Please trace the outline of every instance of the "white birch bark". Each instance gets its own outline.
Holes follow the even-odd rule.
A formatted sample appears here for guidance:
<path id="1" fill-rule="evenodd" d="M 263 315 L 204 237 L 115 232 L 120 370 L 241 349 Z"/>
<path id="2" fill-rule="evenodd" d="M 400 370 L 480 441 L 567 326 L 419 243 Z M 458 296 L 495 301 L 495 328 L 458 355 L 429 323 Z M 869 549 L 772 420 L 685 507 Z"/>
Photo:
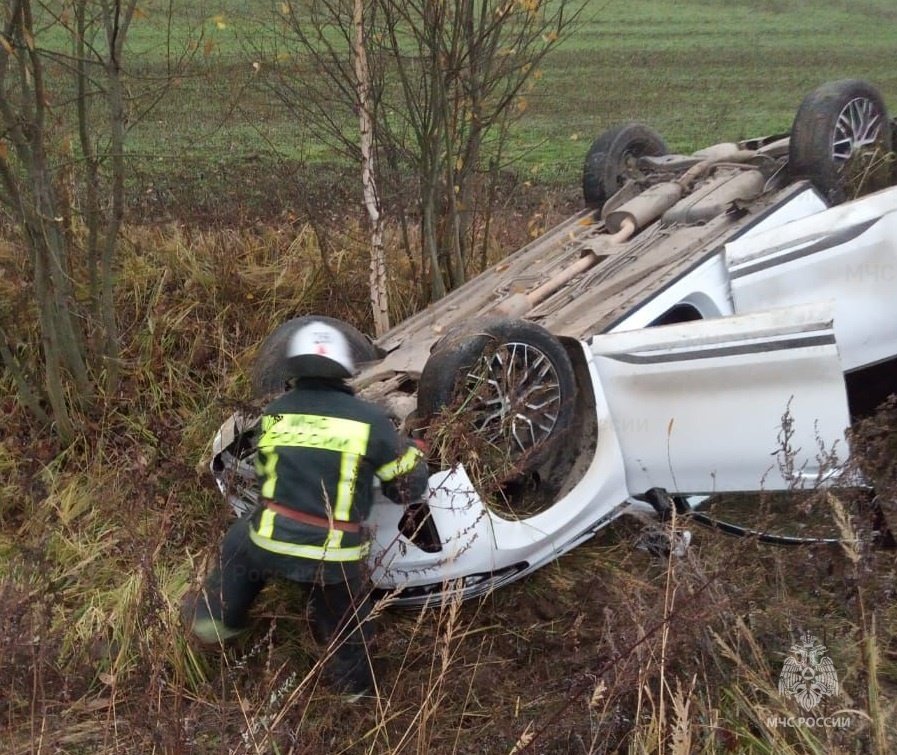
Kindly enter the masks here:
<path id="1" fill-rule="evenodd" d="M 364 36 L 363 0 L 355 0 L 353 17 L 354 33 L 354 58 L 359 120 L 363 195 L 371 226 L 370 295 L 376 336 L 380 336 L 389 329 L 388 300 L 385 257 L 383 241 L 383 224 L 374 170 L 374 158 L 372 138 L 372 122 L 369 106 L 370 83 Z"/>

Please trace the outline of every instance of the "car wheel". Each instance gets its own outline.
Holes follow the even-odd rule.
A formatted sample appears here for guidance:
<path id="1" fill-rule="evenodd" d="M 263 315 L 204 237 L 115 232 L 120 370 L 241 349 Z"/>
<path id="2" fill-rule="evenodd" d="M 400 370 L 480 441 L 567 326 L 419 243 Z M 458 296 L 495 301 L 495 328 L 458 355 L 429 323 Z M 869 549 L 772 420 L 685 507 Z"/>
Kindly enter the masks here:
<path id="1" fill-rule="evenodd" d="M 792 127 L 789 148 L 789 170 L 794 177 L 808 179 L 834 203 L 882 188 L 888 184 L 890 171 L 887 156 L 892 148 L 892 133 L 886 108 L 880 93 L 868 83 L 858 80 L 843 80 L 825 84 L 807 95 L 799 107 Z"/>
<path id="2" fill-rule="evenodd" d="M 637 179 L 641 176 L 637 164 L 638 158 L 644 156 L 661 156 L 668 153 L 668 148 L 661 136 L 650 127 L 637 123 L 627 123 L 612 128 L 597 137 L 589 148 L 584 161 L 582 180 L 583 196 L 586 206 L 598 209 L 615 193 L 623 186 L 627 179 Z"/>
<path id="3" fill-rule="evenodd" d="M 560 341 L 545 329 L 533 323 L 520 320 L 497 320 L 484 323 L 481 328 L 444 339 L 430 356 L 422 372 L 418 388 L 418 410 L 421 417 L 429 418 L 431 434 L 480 443 L 478 459 L 491 458 L 494 478 L 505 481 L 531 472 L 552 453 L 572 422 L 576 386 L 572 362 Z"/>
<path id="4" fill-rule="evenodd" d="M 260 346 L 253 365 L 252 378 L 253 391 L 257 397 L 263 397 L 283 391 L 289 377 L 285 355 L 285 347 L 292 334 L 299 328 L 313 321 L 323 322 L 339 330 L 346 338 L 350 346 L 356 366 L 375 361 L 381 357 L 377 349 L 367 336 L 353 326 L 339 319 L 317 315 L 308 315 L 294 318 L 282 324 L 270 334 Z"/>

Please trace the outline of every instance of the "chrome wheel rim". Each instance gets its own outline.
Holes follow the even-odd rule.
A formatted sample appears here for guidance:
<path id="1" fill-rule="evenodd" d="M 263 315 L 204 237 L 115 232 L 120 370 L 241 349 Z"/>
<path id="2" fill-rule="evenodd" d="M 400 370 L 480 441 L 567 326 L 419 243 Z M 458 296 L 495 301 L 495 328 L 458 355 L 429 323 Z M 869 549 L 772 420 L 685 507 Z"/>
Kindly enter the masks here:
<path id="1" fill-rule="evenodd" d="M 832 156 L 836 166 L 843 167 L 851 157 L 864 148 L 876 143 L 880 136 L 883 124 L 883 114 L 874 101 L 864 97 L 858 97 L 847 103 L 840 113 L 835 126 L 832 145 Z"/>
<path id="2" fill-rule="evenodd" d="M 562 399 L 559 377 L 553 364 L 541 350 L 528 344 L 512 342 L 504 344 L 483 356 L 467 374 L 467 386 L 472 398 L 473 425 L 477 433 L 491 444 L 504 443 L 507 451 L 513 456 L 518 456 L 543 442 L 552 432 L 557 422 Z"/>

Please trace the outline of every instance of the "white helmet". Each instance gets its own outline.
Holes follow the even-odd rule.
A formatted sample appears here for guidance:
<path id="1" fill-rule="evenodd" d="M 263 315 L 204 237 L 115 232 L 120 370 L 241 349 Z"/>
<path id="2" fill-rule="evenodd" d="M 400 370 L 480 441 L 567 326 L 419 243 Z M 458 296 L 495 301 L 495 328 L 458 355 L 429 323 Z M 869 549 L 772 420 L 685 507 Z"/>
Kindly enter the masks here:
<path id="1" fill-rule="evenodd" d="M 345 336 L 335 327 L 319 321 L 313 321 L 297 329 L 292 335 L 286 345 L 286 355 L 292 378 L 311 377 L 337 378 L 344 379 L 354 375 L 355 367 L 350 346 Z"/>

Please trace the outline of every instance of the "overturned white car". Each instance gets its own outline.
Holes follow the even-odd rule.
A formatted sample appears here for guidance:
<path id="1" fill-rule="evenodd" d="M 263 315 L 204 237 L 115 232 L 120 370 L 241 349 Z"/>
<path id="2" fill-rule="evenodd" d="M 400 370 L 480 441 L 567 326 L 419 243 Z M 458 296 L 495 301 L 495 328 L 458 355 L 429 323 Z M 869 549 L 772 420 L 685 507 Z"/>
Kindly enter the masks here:
<path id="1" fill-rule="evenodd" d="M 587 208 L 373 343 L 349 326 L 338 322 L 364 366 L 354 383 L 360 394 L 388 406 L 400 428 L 427 441 L 432 469 L 428 499 L 406 510 L 384 501 L 373 508 L 370 564 L 374 583 L 413 605 L 455 589 L 469 597 L 522 577 L 573 548 L 622 513 L 662 511 L 668 500 L 696 502 L 720 492 L 787 489 L 820 483 L 848 453 L 844 433 L 854 414 L 865 412 L 897 388 L 897 195 L 892 148 L 897 121 L 890 121 L 879 93 L 863 81 L 841 81 L 823 86 L 803 100 L 790 134 L 710 147 L 690 155 L 669 155 L 661 138 L 646 126 L 628 123 L 596 138 L 586 158 L 582 183 Z M 216 436 L 211 470 L 238 515 L 254 507 L 254 418 L 234 415 Z M 263 345 L 255 368 L 260 393 L 283 389 L 280 349 L 303 317 L 282 325 Z"/>

